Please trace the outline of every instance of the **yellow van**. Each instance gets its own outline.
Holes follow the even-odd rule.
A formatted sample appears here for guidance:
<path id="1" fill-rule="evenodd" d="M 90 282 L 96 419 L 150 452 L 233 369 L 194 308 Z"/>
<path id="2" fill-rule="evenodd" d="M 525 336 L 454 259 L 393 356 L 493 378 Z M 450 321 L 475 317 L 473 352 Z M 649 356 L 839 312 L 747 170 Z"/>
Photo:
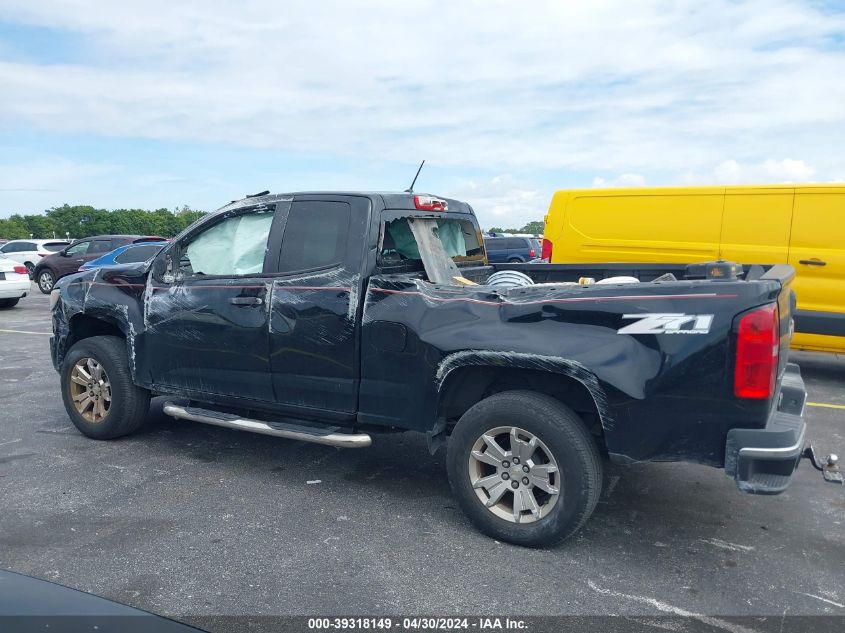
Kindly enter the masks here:
<path id="1" fill-rule="evenodd" d="M 554 193 L 546 220 L 543 256 L 553 263 L 637 262 L 642 263 L 693 263 L 721 258 L 746 264 L 790 264 L 798 271 L 794 287 L 797 296 L 796 333 L 792 348 L 845 353 L 845 185 L 765 185 L 743 186 L 564 190 Z"/>

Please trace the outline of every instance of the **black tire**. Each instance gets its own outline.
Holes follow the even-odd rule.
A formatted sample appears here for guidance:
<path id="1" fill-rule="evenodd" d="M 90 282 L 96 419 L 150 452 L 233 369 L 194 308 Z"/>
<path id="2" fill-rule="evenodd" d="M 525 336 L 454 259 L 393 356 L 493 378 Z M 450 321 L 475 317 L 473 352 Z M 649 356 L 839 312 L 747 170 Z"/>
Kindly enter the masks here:
<path id="1" fill-rule="evenodd" d="M 150 395 L 147 390 L 137 387 L 133 382 L 128 363 L 126 343 L 123 339 L 113 336 L 97 336 L 84 339 L 73 345 L 65 357 L 60 371 L 63 402 L 73 424 L 84 434 L 92 438 L 105 440 L 117 438 L 131 433 L 139 429 L 148 418 Z M 84 358 L 91 358 L 101 365 L 111 385 L 111 400 L 109 409 L 102 420 L 93 422 L 82 416 L 75 406 L 71 392 L 71 374 L 76 363 Z"/>
<path id="2" fill-rule="evenodd" d="M 516 257 L 508 259 L 508 263 L 523 263 L 521 259 L 519 258 L 514 258 Z"/>
<path id="3" fill-rule="evenodd" d="M 11 308 L 17 305 L 20 299 L 18 297 L 13 299 L 0 299 L 0 309 L 4 309 Z"/>
<path id="4" fill-rule="evenodd" d="M 550 546 L 565 540 L 579 530 L 593 512 L 600 496 L 602 481 L 602 463 L 598 447 L 581 419 L 570 409 L 550 396 L 528 391 L 509 391 L 496 394 L 477 403 L 462 416 L 450 437 L 447 454 L 447 467 L 450 484 L 462 510 L 480 531 L 496 539 L 528 547 Z M 562 493 L 546 515 L 530 523 L 516 523 L 499 517 L 481 501 L 471 483 L 469 463 L 473 446 L 483 434 L 497 427 L 517 427 L 535 436 L 551 451 L 561 476 L 557 483 Z"/>
<path id="5" fill-rule="evenodd" d="M 50 294 L 55 284 L 56 278 L 52 270 L 46 268 L 37 272 L 37 284 L 40 291 L 44 294 Z"/>
<path id="6" fill-rule="evenodd" d="M 31 262 L 25 262 L 25 266 L 31 280 L 34 279 L 35 269 L 35 265 Z"/>

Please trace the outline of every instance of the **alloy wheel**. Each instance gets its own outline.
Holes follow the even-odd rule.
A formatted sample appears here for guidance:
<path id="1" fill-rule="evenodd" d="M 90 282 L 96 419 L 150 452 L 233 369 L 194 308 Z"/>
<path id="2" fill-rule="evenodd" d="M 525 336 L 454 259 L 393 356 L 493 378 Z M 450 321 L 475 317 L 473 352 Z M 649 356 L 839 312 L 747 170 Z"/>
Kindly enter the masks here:
<path id="1" fill-rule="evenodd" d="M 111 385 L 103 366 L 93 358 L 82 358 L 75 363 L 71 371 L 69 386 L 71 398 L 78 413 L 87 421 L 96 424 L 102 422 L 108 414 L 112 403 Z"/>
<path id="2" fill-rule="evenodd" d="M 495 427 L 480 436 L 472 446 L 468 463 L 469 478 L 477 497 L 493 514 L 505 520 L 516 523 L 528 523 L 538 521 L 549 514 L 561 497 L 561 475 L 556 460 L 546 445 L 535 435 L 518 427 Z"/>
<path id="3" fill-rule="evenodd" d="M 41 290 L 46 293 L 52 290 L 54 284 L 54 280 L 52 274 L 46 271 L 40 274 L 38 282 Z"/>

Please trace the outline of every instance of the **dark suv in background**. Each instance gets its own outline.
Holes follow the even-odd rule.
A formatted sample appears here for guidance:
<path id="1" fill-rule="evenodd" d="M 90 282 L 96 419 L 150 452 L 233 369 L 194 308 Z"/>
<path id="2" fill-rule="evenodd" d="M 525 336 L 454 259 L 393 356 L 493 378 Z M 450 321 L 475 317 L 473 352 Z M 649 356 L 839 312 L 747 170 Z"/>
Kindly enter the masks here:
<path id="1" fill-rule="evenodd" d="M 523 237 L 485 237 L 484 240 L 489 262 L 508 262 L 512 263 L 521 262 L 527 262 L 535 259 L 541 257 L 541 247 L 539 238 Z"/>
<path id="2" fill-rule="evenodd" d="M 102 235 L 84 238 L 75 241 L 65 248 L 58 252 L 42 258 L 35 268 L 34 277 L 42 293 L 49 294 L 58 278 L 77 272 L 81 265 L 102 256 L 118 247 L 128 244 L 150 241 L 160 241 L 164 238 L 153 236 L 123 235 Z"/>

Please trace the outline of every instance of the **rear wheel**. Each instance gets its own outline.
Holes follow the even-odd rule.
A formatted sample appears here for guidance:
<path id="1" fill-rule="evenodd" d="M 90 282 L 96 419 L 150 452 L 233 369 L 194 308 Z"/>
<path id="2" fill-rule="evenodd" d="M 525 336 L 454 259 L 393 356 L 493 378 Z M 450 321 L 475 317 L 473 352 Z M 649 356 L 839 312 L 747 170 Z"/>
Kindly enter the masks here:
<path id="1" fill-rule="evenodd" d="M 133 382 L 129 368 L 125 340 L 112 336 L 96 336 L 78 341 L 67 353 L 61 368 L 61 381 L 63 400 L 67 411 L 73 423 L 83 434 L 96 439 L 113 439 L 133 432 L 142 426 L 148 415 L 150 397 L 149 392 L 136 386 Z"/>
<path id="2" fill-rule="evenodd" d="M 512 258 L 508 259 L 508 263 L 522 263 L 522 260 L 514 257 L 515 258 Z"/>
<path id="3" fill-rule="evenodd" d="M 41 292 L 48 295 L 52 290 L 55 283 L 55 276 L 53 272 L 47 268 L 38 273 L 37 280 L 38 286 Z"/>
<path id="4" fill-rule="evenodd" d="M 463 415 L 454 430 L 448 445 L 447 467 L 451 486 L 463 511 L 478 529 L 496 539 L 531 547 L 552 545 L 571 536 L 586 522 L 598 502 L 602 478 L 602 465 L 597 446 L 583 422 L 571 409 L 548 395 L 525 391 L 512 391 L 496 394 L 476 404 Z"/>
<path id="5" fill-rule="evenodd" d="M 19 300 L 17 297 L 13 299 L 0 299 L 0 309 L 12 308 L 18 304 Z"/>
<path id="6" fill-rule="evenodd" d="M 34 278 L 35 271 L 35 267 L 33 263 L 31 262 L 25 262 L 25 266 L 29 275 L 30 279 Z"/>

